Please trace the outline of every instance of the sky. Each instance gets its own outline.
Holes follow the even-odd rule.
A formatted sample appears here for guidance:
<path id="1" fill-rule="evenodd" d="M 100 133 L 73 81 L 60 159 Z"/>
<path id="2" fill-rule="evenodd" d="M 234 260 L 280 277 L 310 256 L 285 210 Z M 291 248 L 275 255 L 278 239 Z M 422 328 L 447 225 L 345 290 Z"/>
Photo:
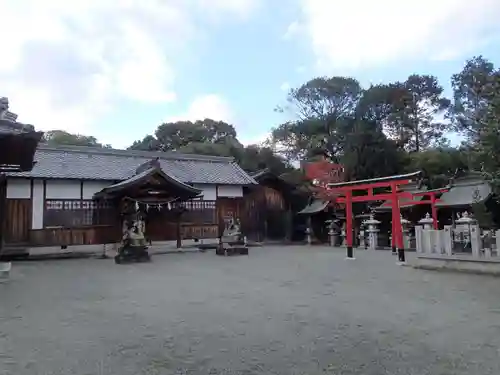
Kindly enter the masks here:
<path id="1" fill-rule="evenodd" d="M 331 75 L 354 76 L 364 85 L 404 79 L 412 73 L 435 74 L 449 94 L 450 75 L 460 71 L 466 59 L 481 54 L 498 65 L 500 61 L 500 0 L 429 0 L 411 1 L 389 0 L 121 0 L 0 0 L 0 34 L 3 38 L 0 62 L 0 96 L 9 97 L 11 111 L 19 115 L 18 121 L 32 124 L 39 130 L 62 129 L 70 132 L 96 136 L 100 141 L 121 149 L 153 132 L 162 122 L 209 118 L 231 122 L 245 145 L 265 140 L 272 127 L 286 120 L 287 115 L 275 113 L 274 108 L 285 103 L 287 91 L 316 76 Z"/>

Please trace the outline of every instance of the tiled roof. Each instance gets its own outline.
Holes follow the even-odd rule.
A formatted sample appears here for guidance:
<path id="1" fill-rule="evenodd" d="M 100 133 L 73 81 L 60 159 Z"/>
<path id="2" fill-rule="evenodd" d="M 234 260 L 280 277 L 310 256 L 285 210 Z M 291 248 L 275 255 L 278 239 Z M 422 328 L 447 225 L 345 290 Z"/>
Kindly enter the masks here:
<path id="1" fill-rule="evenodd" d="M 0 133 L 15 134 L 27 133 L 34 132 L 35 130 L 33 126 L 12 121 L 4 118 L 0 118 Z"/>
<path id="2" fill-rule="evenodd" d="M 312 214 L 317 213 L 323 210 L 328 206 L 329 202 L 317 199 L 313 201 L 301 210 L 298 214 Z"/>
<path id="3" fill-rule="evenodd" d="M 184 154 L 173 152 L 150 152 L 126 150 L 105 149 L 86 147 L 67 146 L 63 147 L 51 147 L 41 144 L 36 151 L 34 159 L 37 163 L 31 172 L 9 173 L 9 175 L 22 177 L 97 180 L 120 181 L 133 176 L 140 165 L 158 157 L 162 170 L 166 173 L 185 183 L 242 185 L 257 184 L 257 182 L 238 166 L 232 158 Z"/>
<path id="4" fill-rule="evenodd" d="M 418 193 L 427 191 L 427 186 L 424 185 L 420 186 L 418 182 L 413 182 L 406 185 L 401 185 L 401 191 L 413 193 Z M 399 200 L 400 204 L 400 208 L 404 209 L 405 208 L 409 208 L 414 206 L 414 204 L 408 202 L 414 201 L 418 201 L 422 200 L 425 196 L 415 196 L 409 199 L 407 198 L 400 198 Z M 375 212 L 392 211 L 392 201 L 388 200 L 376 208 L 375 207 Z"/>
<path id="5" fill-rule="evenodd" d="M 442 194 L 440 198 L 440 202 L 436 203 L 436 207 L 468 206 L 474 203 L 479 203 L 485 201 L 492 193 L 490 185 L 477 173 L 469 173 L 468 175 L 461 178 L 457 178 L 453 183 L 449 191 Z"/>

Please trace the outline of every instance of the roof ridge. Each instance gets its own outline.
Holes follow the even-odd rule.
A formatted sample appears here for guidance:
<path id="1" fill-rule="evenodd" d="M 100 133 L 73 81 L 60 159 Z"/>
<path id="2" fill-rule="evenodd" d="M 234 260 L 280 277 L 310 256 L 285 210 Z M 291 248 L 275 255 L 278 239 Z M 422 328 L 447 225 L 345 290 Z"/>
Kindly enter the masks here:
<path id="1" fill-rule="evenodd" d="M 128 150 L 108 148 L 103 148 L 87 146 L 60 145 L 54 146 L 40 143 L 38 149 L 46 151 L 50 151 L 72 153 L 96 154 L 117 156 L 122 157 L 132 157 L 157 158 L 171 160 L 213 161 L 211 162 L 232 163 L 236 161 L 233 157 L 228 157 L 207 155 L 187 154 L 174 151 L 152 151 L 132 150 Z"/>

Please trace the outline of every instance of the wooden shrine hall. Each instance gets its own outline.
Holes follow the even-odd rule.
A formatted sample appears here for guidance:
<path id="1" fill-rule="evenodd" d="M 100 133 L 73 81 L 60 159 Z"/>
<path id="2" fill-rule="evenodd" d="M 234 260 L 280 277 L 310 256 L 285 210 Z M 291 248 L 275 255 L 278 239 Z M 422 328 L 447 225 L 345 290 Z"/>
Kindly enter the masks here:
<path id="1" fill-rule="evenodd" d="M 106 206 L 113 209 L 106 211 L 115 218 L 114 226 L 116 238 L 101 239 L 107 242 L 116 242 L 121 238 L 123 218 L 132 213 L 139 212 L 145 221 L 145 233 L 148 240 L 160 240 L 164 238 L 164 232 L 173 229 L 171 224 L 175 224 L 175 235 L 178 247 L 181 247 L 181 216 L 185 209 L 182 205 L 185 201 L 201 196 L 202 190 L 193 187 L 164 172 L 157 158 L 143 164 L 137 168 L 136 174 L 128 179 L 109 186 L 93 195 L 97 205 Z M 108 223 L 114 220 L 108 218 Z"/>

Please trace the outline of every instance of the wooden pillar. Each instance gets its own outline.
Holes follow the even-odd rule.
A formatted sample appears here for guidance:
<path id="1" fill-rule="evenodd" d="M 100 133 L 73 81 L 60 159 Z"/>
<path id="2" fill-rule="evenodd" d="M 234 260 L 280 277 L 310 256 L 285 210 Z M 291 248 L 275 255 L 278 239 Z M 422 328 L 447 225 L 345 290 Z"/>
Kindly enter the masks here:
<path id="1" fill-rule="evenodd" d="M 345 194 L 346 219 L 346 237 L 347 255 L 347 259 L 354 259 L 353 250 L 353 231 L 352 224 L 353 220 L 352 203 L 352 191 L 347 190 Z"/>

